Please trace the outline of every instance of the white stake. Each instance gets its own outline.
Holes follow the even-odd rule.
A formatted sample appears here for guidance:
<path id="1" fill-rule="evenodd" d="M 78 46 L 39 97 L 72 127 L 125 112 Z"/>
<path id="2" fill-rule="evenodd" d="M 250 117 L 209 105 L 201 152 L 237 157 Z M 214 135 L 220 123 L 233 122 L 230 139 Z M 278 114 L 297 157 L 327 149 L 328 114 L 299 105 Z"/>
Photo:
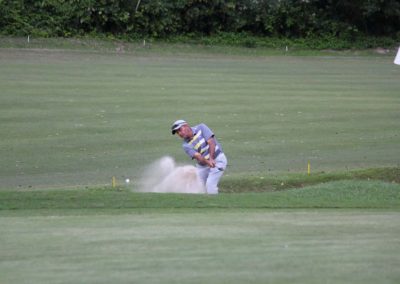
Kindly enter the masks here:
<path id="1" fill-rule="evenodd" d="M 397 54 L 394 61 L 394 64 L 400 65 L 400 46 L 397 53 Z"/>

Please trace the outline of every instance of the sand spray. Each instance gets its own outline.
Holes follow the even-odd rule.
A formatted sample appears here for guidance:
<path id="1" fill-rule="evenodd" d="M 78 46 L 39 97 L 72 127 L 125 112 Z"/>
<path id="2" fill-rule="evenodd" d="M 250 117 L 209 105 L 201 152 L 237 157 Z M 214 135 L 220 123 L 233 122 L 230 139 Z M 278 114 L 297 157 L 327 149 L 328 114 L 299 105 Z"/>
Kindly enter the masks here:
<path id="1" fill-rule="evenodd" d="M 144 171 L 139 181 L 137 191 L 144 192 L 153 192 L 176 193 L 181 193 L 204 194 L 206 191 L 204 186 L 198 177 L 196 168 L 191 165 L 178 166 L 172 158 L 168 156 L 165 156 L 149 165 Z"/>

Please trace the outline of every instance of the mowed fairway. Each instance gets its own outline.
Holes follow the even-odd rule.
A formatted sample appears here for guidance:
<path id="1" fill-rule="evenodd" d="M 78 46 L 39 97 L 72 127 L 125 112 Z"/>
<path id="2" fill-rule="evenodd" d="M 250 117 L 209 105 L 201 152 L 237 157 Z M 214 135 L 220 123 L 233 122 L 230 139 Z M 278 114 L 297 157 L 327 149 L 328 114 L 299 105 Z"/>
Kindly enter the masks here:
<path id="1" fill-rule="evenodd" d="M 195 53 L 180 56 L 159 52 L 134 52 L 123 54 L 85 50 L 11 49 L 1 48 L 0 53 L 0 130 L 1 134 L 0 188 L 48 188 L 86 185 L 90 186 L 110 184 L 112 175 L 120 182 L 129 176 L 134 183 L 145 166 L 164 155 L 171 155 L 180 162 L 190 162 L 180 148 L 180 141 L 170 134 L 169 127 L 174 120 L 183 118 L 194 124 L 204 121 L 214 130 L 222 143 L 229 159 L 229 166 L 226 176 L 290 172 L 306 172 L 308 160 L 313 171 L 329 171 L 399 165 L 400 149 L 400 68 L 392 63 L 393 58 L 387 56 L 367 57 L 342 57 L 248 56 Z"/>
<path id="2" fill-rule="evenodd" d="M 0 48 L 0 131 L 2 135 L 0 142 L 0 283 L 296 283 L 400 283 L 400 224 L 398 171 L 400 152 L 400 68 L 387 56 L 366 57 L 322 56 L 309 57 L 233 55 L 199 52 L 181 54 L 149 50 L 138 50 L 120 54 L 95 50 L 11 49 Z M 170 155 L 181 163 L 191 163 L 180 148 L 180 141 L 169 132 L 170 124 L 180 117 L 194 123 L 205 122 L 215 131 L 229 159 L 229 165 L 218 196 L 174 194 L 156 194 L 132 192 L 144 168 L 160 157 Z M 363 171 L 347 175 L 348 169 L 365 169 L 394 166 L 394 169 Z M 132 180 L 130 187 L 120 185 L 127 176 Z M 118 180 L 115 188 L 110 186 L 113 175 Z M 306 176 L 308 160 L 311 165 L 311 176 Z M 369 181 L 369 174 L 379 180 Z"/>
<path id="3" fill-rule="evenodd" d="M 342 210 L 323 209 L 315 210 L 183 210 L 140 211 L 127 214 L 62 215 L 38 216 L 9 216 L 0 218 L 1 233 L 0 238 L 1 248 L 0 283 L 399 283 L 400 273 L 398 268 L 400 247 L 400 215 L 399 211 L 346 209 Z"/>

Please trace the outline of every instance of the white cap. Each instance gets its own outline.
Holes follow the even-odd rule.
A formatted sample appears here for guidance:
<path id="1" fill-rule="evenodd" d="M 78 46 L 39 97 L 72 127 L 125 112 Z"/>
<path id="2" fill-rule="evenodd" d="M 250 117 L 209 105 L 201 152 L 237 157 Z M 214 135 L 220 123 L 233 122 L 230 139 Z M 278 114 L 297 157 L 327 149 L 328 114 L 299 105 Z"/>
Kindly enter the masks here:
<path id="1" fill-rule="evenodd" d="M 171 127 L 172 135 L 174 135 L 183 125 L 187 125 L 187 122 L 183 120 L 178 120 L 174 122 Z"/>

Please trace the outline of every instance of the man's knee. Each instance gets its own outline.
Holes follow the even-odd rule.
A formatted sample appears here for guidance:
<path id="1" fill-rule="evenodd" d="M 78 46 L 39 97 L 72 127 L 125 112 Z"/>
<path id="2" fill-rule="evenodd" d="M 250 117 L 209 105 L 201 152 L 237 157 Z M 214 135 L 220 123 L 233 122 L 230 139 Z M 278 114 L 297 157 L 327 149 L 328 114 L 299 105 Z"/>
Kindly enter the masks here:
<path id="1" fill-rule="evenodd" d="M 218 188 L 218 184 L 224 172 L 216 169 L 212 169 L 207 179 L 206 184 L 207 193 L 210 194 L 218 194 L 219 189 Z"/>
<path id="2" fill-rule="evenodd" d="M 207 194 L 218 194 L 218 188 L 215 184 L 211 184 L 207 183 L 206 186 Z"/>

